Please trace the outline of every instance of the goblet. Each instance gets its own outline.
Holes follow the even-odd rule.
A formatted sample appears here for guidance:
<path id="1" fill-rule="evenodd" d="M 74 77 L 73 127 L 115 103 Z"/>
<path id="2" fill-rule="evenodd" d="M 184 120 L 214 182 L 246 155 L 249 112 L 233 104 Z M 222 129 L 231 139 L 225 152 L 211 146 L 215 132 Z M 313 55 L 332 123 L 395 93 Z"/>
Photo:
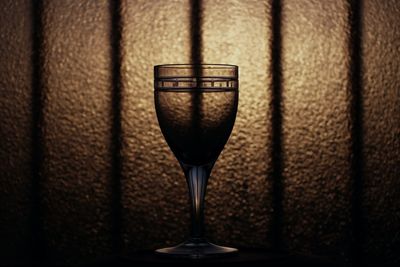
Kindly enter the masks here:
<path id="1" fill-rule="evenodd" d="M 156 250 L 156 253 L 168 256 L 195 258 L 201 258 L 236 253 L 238 249 L 219 246 L 207 241 L 204 234 L 204 201 L 207 184 L 211 171 L 218 157 L 225 145 L 233 128 L 237 111 L 238 101 L 238 67 L 233 65 L 219 64 L 201 64 L 197 65 L 183 64 L 169 64 L 154 66 L 154 89 L 155 107 L 160 128 L 165 139 L 181 166 L 185 175 L 188 186 L 191 206 L 191 221 L 190 236 L 188 240 L 175 247 L 164 248 Z"/>

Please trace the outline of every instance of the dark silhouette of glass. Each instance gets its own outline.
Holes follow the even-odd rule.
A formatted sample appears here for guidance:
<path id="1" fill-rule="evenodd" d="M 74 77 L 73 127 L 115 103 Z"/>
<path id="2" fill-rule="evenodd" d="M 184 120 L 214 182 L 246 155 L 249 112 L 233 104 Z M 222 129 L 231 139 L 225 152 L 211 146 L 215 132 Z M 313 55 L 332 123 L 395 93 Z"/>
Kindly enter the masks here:
<path id="1" fill-rule="evenodd" d="M 191 206 L 191 224 L 190 239 L 175 247 L 166 248 L 155 250 L 160 254 L 179 257 L 200 258 L 212 256 L 224 255 L 237 252 L 237 249 L 219 246 L 207 242 L 204 236 L 204 204 L 207 182 L 214 164 L 228 139 L 232 130 L 237 112 L 238 100 L 238 67 L 231 65 L 211 64 L 193 65 L 156 65 L 154 71 L 155 79 L 154 90 L 155 104 L 158 121 L 162 132 L 169 146 L 178 160 L 185 174 L 189 190 Z"/>

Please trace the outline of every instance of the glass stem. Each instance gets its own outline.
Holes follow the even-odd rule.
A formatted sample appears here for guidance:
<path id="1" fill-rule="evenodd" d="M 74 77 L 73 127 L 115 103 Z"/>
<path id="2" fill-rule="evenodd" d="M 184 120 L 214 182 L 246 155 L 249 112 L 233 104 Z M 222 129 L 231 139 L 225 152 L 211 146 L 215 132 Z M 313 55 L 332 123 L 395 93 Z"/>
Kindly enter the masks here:
<path id="1" fill-rule="evenodd" d="M 211 167 L 206 165 L 204 166 L 188 166 L 184 166 L 184 169 L 186 178 L 188 185 L 190 197 L 191 209 L 191 229 L 190 233 L 192 239 L 204 239 L 204 231 L 205 233 L 204 224 L 204 202 L 206 191 L 207 184 L 210 173 Z"/>

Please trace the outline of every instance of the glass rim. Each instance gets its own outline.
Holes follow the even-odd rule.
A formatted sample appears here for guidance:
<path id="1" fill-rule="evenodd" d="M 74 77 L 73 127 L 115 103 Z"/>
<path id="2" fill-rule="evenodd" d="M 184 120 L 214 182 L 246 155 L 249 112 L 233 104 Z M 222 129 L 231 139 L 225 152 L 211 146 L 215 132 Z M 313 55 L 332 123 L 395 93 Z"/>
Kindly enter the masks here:
<path id="1" fill-rule="evenodd" d="M 238 68 L 238 66 L 237 65 L 229 64 L 213 64 L 209 63 L 199 64 L 192 64 L 186 63 L 178 64 L 173 63 L 169 64 L 159 64 L 154 66 L 154 69 L 164 68 L 168 68 L 187 69 L 191 69 L 196 66 L 200 66 L 201 68 L 210 69 L 210 68 L 215 69 L 233 69 L 237 70 Z"/>
<path id="2" fill-rule="evenodd" d="M 164 64 L 160 65 L 154 65 L 154 79 L 163 79 L 186 78 L 210 78 L 233 79 L 238 79 L 238 66 L 229 64 Z"/>

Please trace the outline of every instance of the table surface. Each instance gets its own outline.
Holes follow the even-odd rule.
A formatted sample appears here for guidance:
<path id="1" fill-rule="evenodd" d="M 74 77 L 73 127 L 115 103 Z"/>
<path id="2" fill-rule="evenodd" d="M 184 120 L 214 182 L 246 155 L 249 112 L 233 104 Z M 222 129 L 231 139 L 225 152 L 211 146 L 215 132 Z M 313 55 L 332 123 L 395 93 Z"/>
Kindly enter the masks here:
<path id="1" fill-rule="evenodd" d="M 112 256 L 94 261 L 83 265 L 84 266 L 203 266 L 213 264 L 219 264 L 223 266 L 261 266 L 337 266 L 342 264 L 335 263 L 330 259 L 320 257 L 305 255 L 271 251 L 258 249 L 240 249 L 238 254 L 228 257 L 205 259 L 184 259 L 168 258 L 157 255 L 152 251 L 144 251 L 116 256 Z"/>

